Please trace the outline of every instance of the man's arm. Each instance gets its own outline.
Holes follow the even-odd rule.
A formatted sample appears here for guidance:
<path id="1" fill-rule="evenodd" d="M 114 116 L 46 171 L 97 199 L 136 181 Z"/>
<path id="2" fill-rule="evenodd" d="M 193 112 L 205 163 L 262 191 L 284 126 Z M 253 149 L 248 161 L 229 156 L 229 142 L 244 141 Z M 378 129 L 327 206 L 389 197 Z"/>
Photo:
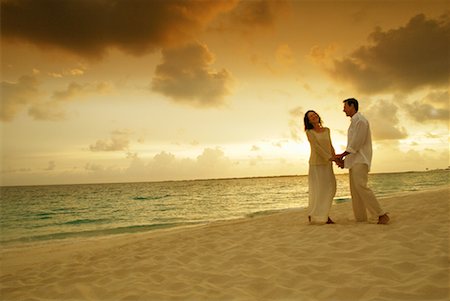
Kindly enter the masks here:
<path id="1" fill-rule="evenodd" d="M 338 160 L 342 159 L 349 154 L 351 153 L 347 151 L 344 151 L 343 153 L 335 155 L 335 159 L 339 159 Z"/>

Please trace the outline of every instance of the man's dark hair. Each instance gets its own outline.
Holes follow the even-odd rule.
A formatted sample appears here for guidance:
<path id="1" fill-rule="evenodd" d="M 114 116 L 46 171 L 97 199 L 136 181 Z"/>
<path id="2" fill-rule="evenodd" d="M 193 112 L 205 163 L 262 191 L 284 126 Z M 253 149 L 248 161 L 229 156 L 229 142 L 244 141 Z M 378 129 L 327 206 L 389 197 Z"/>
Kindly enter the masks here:
<path id="1" fill-rule="evenodd" d="M 358 101 L 354 98 L 349 98 L 345 100 L 342 102 L 346 103 L 350 106 L 354 106 L 356 112 L 358 112 L 359 106 Z"/>

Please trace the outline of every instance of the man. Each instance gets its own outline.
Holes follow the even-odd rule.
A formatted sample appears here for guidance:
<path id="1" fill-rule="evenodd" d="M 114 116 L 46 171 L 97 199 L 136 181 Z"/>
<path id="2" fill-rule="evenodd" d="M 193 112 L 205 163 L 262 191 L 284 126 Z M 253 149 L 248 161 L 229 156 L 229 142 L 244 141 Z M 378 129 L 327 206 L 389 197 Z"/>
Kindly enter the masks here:
<path id="1" fill-rule="evenodd" d="M 351 117 L 351 123 L 348 132 L 348 141 L 346 151 L 335 156 L 336 161 L 341 168 L 349 168 L 350 186 L 353 210 L 357 222 L 367 221 L 367 211 L 374 216 L 378 216 L 378 224 L 387 224 L 390 219 L 386 212 L 382 209 L 377 199 L 371 189 L 367 186 L 368 178 L 368 173 L 370 169 L 372 157 L 372 145 L 370 128 L 368 120 L 362 114 L 358 112 L 359 105 L 357 99 L 350 98 L 343 101 L 344 105 L 344 111 L 347 116 Z"/>

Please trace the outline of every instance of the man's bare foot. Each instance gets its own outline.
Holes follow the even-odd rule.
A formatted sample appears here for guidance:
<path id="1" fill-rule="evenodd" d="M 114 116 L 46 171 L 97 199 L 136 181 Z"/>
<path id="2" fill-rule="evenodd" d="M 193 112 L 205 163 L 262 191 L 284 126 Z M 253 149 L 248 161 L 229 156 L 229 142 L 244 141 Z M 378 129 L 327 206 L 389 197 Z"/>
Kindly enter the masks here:
<path id="1" fill-rule="evenodd" d="M 390 219 L 388 215 L 386 214 L 379 216 L 378 224 L 388 224 Z"/>
<path id="2" fill-rule="evenodd" d="M 335 224 L 330 218 L 329 216 L 328 219 L 326 223 L 327 224 Z"/>
<path id="3" fill-rule="evenodd" d="M 311 222 L 311 216 L 308 216 L 308 220 L 310 224 Z"/>

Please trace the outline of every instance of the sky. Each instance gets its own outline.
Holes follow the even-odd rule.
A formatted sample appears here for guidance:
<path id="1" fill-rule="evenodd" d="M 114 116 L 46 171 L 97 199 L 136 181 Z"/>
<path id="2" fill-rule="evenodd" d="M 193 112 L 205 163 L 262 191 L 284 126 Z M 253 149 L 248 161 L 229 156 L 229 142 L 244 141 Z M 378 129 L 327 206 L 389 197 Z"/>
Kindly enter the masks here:
<path id="1" fill-rule="evenodd" d="M 303 116 L 307 110 L 315 110 L 330 130 L 333 145 L 338 153 L 345 151 L 349 119 L 342 110 L 344 98 L 354 97 L 359 100 L 360 112 L 367 117 L 371 125 L 374 153 L 371 173 L 395 172 L 445 168 L 449 165 L 449 81 L 450 9 L 447 1 L 426 0 L 368 1 L 299 1 L 79 0 L 1 0 L 1 95 L 0 118 L 1 142 L 1 185 L 31 185 L 182 180 L 216 178 L 297 175 L 307 174 L 310 149 L 303 127 Z M 335 167 L 336 174 L 346 172 Z"/>

